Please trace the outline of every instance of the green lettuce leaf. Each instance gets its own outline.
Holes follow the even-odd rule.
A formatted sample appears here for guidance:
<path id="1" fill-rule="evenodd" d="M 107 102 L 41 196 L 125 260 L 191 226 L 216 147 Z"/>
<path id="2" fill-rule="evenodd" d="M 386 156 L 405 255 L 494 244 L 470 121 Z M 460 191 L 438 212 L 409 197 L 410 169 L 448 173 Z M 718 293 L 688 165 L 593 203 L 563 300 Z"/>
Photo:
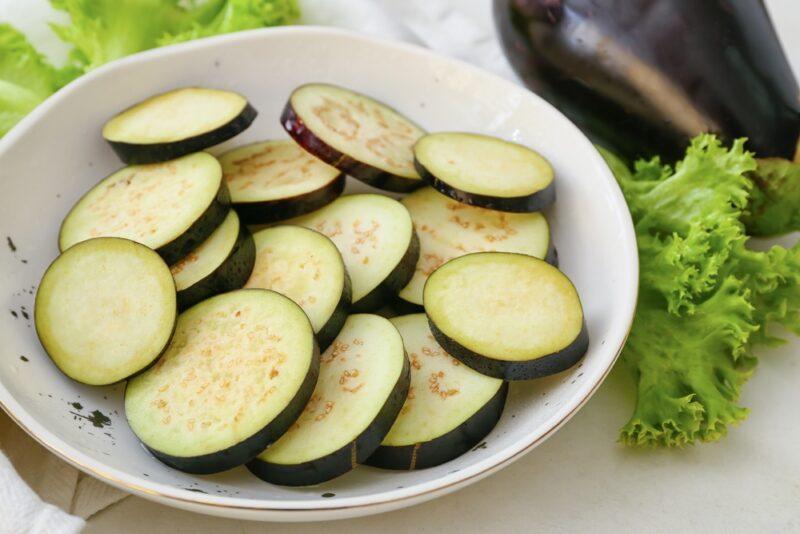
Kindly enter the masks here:
<path id="1" fill-rule="evenodd" d="M 606 151 L 601 151 L 617 177 L 634 220 L 640 258 L 641 286 L 654 289 L 664 296 L 669 312 L 692 311 L 696 300 L 716 287 L 720 270 L 729 259 L 734 243 L 744 244 L 746 237 L 740 219 L 753 184 L 743 173 L 756 168 L 752 154 L 745 151 L 741 140 L 727 150 L 714 136 L 704 135 L 694 139 L 687 150 L 686 157 L 672 169 L 656 160 L 636 162 L 634 173 L 621 171 L 622 162 Z"/>
<path id="2" fill-rule="evenodd" d="M 155 47 L 218 34 L 290 23 L 300 17 L 296 0 L 51 0 L 52 6 L 68 13 L 71 19 L 69 25 L 51 24 L 52 28 L 61 39 L 72 45 L 69 62 L 65 67 L 57 69 L 35 50 L 20 32 L 6 24 L 0 24 L 0 137 L 37 105 L 58 89 L 79 75 L 112 60 Z"/>
<path id="3" fill-rule="evenodd" d="M 766 332 L 769 324 L 777 323 L 800 335 L 800 245 L 790 249 L 775 247 L 764 253 L 748 249 L 744 220 L 748 215 L 751 194 L 759 195 L 752 178 L 758 164 L 741 140 L 726 148 L 713 135 L 701 135 L 692 141 L 683 160 L 672 168 L 654 160 L 636 162 L 632 171 L 622 161 L 601 149 L 622 189 L 632 213 L 640 258 L 640 296 L 632 331 L 620 359 L 632 372 L 637 384 L 637 404 L 630 420 L 622 429 L 619 440 L 630 445 L 682 446 L 699 441 L 714 441 L 725 435 L 729 426 L 742 420 L 748 411 L 738 403 L 741 388 L 757 364 L 751 350 L 757 344 L 775 344 L 782 340 Z M 772 208 L 766 200 L 764 213 Z"/>
<path id="4" fill-rule="evenodd" d="M 735 260 L 731 263 L 730 270 L 736 277 L 744 282 L 749 293 L 749 299 L 754 308 L 754 320 L 760 327 L 751 340 L 754 343 L 769 345 L 781 344 L 785 341 L 776 335 L 770 334 L 768 330 L 770 326 L 778 325 L 800 336 L 800 242 L 790 249 L 778 246 L 774 246 L 766 252 L 756 252 L 743 247 L 736 247 Z"/>
<path id="5" fill-rule="evenodd" d="M 760 236 L 778 235 L 793 231 L 800 230 L 800 164 L 779 158 L 758 159 L 758 168 L 749 175 L 757 186 L 753 193 L 747 215 L 744 220 L 749 234 Z"/>
<path id="6" fill-rule="evenodd" d="M 637 186 L 634 194 L 628 196 L 629 205 L 636 207 L 638 216 L 635 224 L 641 232 L 660 233 L 685 232 L 692 223 L 724 220 L 731 217 L 738 219 L 747 203 L 752 183 L 743 173 L 757 168 L 752 155 L 744 150 L 744 140 L 737 141 L 730 149 L 725 148 L 714 136 L 706 135 L 695 138 L 690 145 L 683 160 L 677 163 L 674 170 L 668 166 L 662 166 L 657 159 L 646 162 L 637 162 L 634 176 Z"/>
<path id="7" fill-rule="evenodd" d="M 632 331 L 621 357 L 621 362 L 632 371 L 638 386 L 637 404 L 631 418 L 621 431 L 620 440 L 629 445 L 685 446 L 697 440 L 712 441 L 724 435 L 728 426 L 745 418 L 748 411 L 737 404 L 740 388 L 752 371 L 756 360 L 746 352 L 749 337 L 758 328 L 752 318 L 752 309 L 741 283 L 732 277 L 726 278 L 712 297 L 697 306 L 691 318 L 670 313 L 660 295 L 645 291 L 640 298 Z"/>
<path id="8" fill-rule="evenodd" d="M 73 66 L 84 71 L 88 71 L 109 61 L 158 46 L 229 32 L 290 23 L 300 15 L 295 0 L 207 0 L 203 2 L 190 2 L 178 0 L 51 0 L 53 6 L 68 13 L 72 19 L 69 25 L 51 25 L 60 38 L 74 46 L 71 58 Z"/>
<path id="9" fill-rule="evenodd" d="M 158 44 L 163 45 L 186 41 L 198 38 L 244 30 L 287 24 L 294 22 L 299 18 L 300 12 L 295 0 L 213 0 L 205 3 L 195 12 L 193 20 L 189 28 L 181 32 L 162 35 L 159 39 Z"/>
<path id="10" fill-rule="evenodd" d="M 58 88 L 60 81 L 60 73 L 40 54 L 34 49 L 22 34 L 7 24 L 0 24 L 0 136 L 4 135 L 11 127 Z"/>

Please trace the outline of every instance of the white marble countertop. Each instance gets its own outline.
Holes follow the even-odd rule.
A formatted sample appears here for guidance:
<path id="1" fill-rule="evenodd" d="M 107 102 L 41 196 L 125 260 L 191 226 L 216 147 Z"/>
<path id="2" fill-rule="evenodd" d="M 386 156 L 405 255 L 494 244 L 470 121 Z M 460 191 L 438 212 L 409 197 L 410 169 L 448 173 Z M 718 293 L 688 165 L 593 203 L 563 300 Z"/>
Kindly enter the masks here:
<path id="1" fill-rule="evenodd" d="M 377 516 L 326 523 L 326 534 L 369 532 L 491 532 L 539 531 L 758 532 L 800 532 L 800 341 L 796 340 L 776 350 L 762 351 L 758 370 L 744 389 L 742 403 L 751 409 L 751 417 L 720 443 L 673 451 L 628 449 L 616 443 L 617 430 L 627 419 L 633 407 L 633 390 L 623 369 L 616 369 L 595 396 L 562 430 L 522 459 L 498 473 L 459 492 L 415 507 Z M 89 519 L 86 532 L 249 532 L 273 530 L 283 533 L 317 532 L 321 525 L 311 523 L 272 525 L 209 517 L 170 508 L 135 497 L 131 497 Z M 0 21 L 11 21 L 30 33 L 50 52 L 59 52 L 56 43 L 48 39 L 43 21 L 47 8 L 45 0 L 0 0 Z M 800 73 L 800 2 L 796 0 L 766 0 L 796 71 Z M 454 8 L 465 9 L 479 17 L 488 16 L 488 0 L 451 0 Z"/>

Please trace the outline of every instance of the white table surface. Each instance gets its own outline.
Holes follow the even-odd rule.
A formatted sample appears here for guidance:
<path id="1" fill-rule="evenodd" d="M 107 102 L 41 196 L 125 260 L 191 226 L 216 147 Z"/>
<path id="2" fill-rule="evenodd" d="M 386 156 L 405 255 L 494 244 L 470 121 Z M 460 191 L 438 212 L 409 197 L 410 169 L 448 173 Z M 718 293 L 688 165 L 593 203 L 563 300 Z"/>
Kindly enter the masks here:
<path id="1" fill-rule="evenodd" d="M 678 450 L 631 450 L 616 443 L 618 429 L 629 417 L 634 403 L 632 384 L 623 369 L 616 369 L 590 402 L 559 432 L 524 458 L 496 474 L 454 494 L 411 508 L 377 516 L 326 523 L 325 534 L 369 532 L 509 532 L 522 531 L 729 532 L 800 532 L 800 341 L 796 340 L 776 350 L 763 351 L 758 370 L 745 387 L 741 403 L 751 409 L 751 417 L 719 443 Z M 284 533 L 317 533 L 321 525 L 312 523 L 272 525 L 210 517 L 177 510 L 135 497 L 131 497 L 89 519 L 86 532 L 184 532 L 201 533 L 274 531 Z M 31 35 L 36 43 L 52 54 L 64 54 L 54 37 L 50 35 L 44 21 L 50 14 L 45 0 L 0 0 L 0 20 L 14 23 Z M 797 74 L 800 70 L 800 0 L 766 0 Z M 449 0 L 454 5 L 490 25 L 488 0 Z"/>

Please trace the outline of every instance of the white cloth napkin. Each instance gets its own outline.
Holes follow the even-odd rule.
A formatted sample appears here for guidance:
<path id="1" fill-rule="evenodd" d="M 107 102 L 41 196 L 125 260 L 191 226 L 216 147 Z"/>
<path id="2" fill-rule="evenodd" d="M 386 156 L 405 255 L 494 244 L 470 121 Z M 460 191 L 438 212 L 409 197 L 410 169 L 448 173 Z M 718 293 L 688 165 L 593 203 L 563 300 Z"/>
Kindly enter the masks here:
<path id="1" fill-rule="evenodd" d="M 29 534 L 70 534 L 80 532 L 86 518 L 127 496 L 127 494 L 80 472 L 52 454 L 36 442 L 0 411 L 0 534 Z"/>
<path id="2" fill-rule="evenodd" d="M 468 2 L 461 0 L 300 0 L 304 24 L 335 26 L 383 38 L 401 40 L 428 47 L 441 53 L 467 61 L 511 79 L 515 78 L 497 43 L 491 17 L 491 0 Z M 69 534 L 78 532 L 83 528 L 85 519 L 128 495 L 80 472 L 45 450 L 0 412 L 0 534 L 42 533 Z M 0 19 L 16 23 L 34 43 L 56 58 L 64 58 L 64 51 L 46 27 L 46 21 L 64 17 L 52 11 L 47 3 L 40 0 L 22 3 L 16 1 L 0 0 Z"/>

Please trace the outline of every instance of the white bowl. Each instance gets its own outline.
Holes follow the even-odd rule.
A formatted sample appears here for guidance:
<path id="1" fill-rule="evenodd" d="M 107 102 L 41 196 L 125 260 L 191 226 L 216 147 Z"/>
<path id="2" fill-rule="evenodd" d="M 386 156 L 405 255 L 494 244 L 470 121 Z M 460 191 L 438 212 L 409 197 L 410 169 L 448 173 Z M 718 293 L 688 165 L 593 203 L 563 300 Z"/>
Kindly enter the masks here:
<path id="1" fill-rule="evenodd" d="M 204 513 L 257 520 L 316 520 L 364 515 L 409 506 L 464 487 L 521 457 L 560 427 L 585 403 L 611 369 L 630 329 L 637 293 L 638 265 L 633 226 L 622 195 L 601 157 L 577 128 L 549 104 L 523 88 L 465 64 L 412 46 L 377 40 L 330 29 L 295 27 L 239 33 L 152 51 L 115 62 L 77 80 L 45 102 L 0 141 L 0 239 L 10 238 L 16 246 L 0 251 L 0 295 L 5 309 L 0 316 L 0 403 L 13 419 L 46 447 L 75 466 L 122 489 L 165 504 Z M 101 124 L 114 113 L 154 93 L 190 84 L 235 90 L 246 95 L 261 113 L 252 127 L 220 149 L 250 141 L 285 136 L 277 119 L 292 88 L 313 81 L 332 82 L 362 91 L 392 105 L 429 130 L 465 130 L 492 134 L 531 146 L 548 158 L 556 170 L 558 201 L 549 214 L 563 271 L 577 284 L 585 309 L 592 344 L 582 364 L 551 378 L 514 384 L 499 426 L 474 450 L 439 467 L 413 472 L 397 472 L 361 467 L 329 483 L 307 488 L 285 488 L 264 483 L 241 468 L 214 476 L 193 476 L 165 467 L 144 450 L 127 426 L 122 407 L 122 385 L 94 388 L 78 384 L 60 374 L 39 345 L 31 320 L 35 288 L 43 272 L 57 254 L 57 233 L 62 218 L 83 192 L 121 164 L 100 136 Z M 110 426 L 96 427 L 86 417 L 95 409 L 110 418 Z M 351 183 L 352 191 L 365 188 Z"/>

